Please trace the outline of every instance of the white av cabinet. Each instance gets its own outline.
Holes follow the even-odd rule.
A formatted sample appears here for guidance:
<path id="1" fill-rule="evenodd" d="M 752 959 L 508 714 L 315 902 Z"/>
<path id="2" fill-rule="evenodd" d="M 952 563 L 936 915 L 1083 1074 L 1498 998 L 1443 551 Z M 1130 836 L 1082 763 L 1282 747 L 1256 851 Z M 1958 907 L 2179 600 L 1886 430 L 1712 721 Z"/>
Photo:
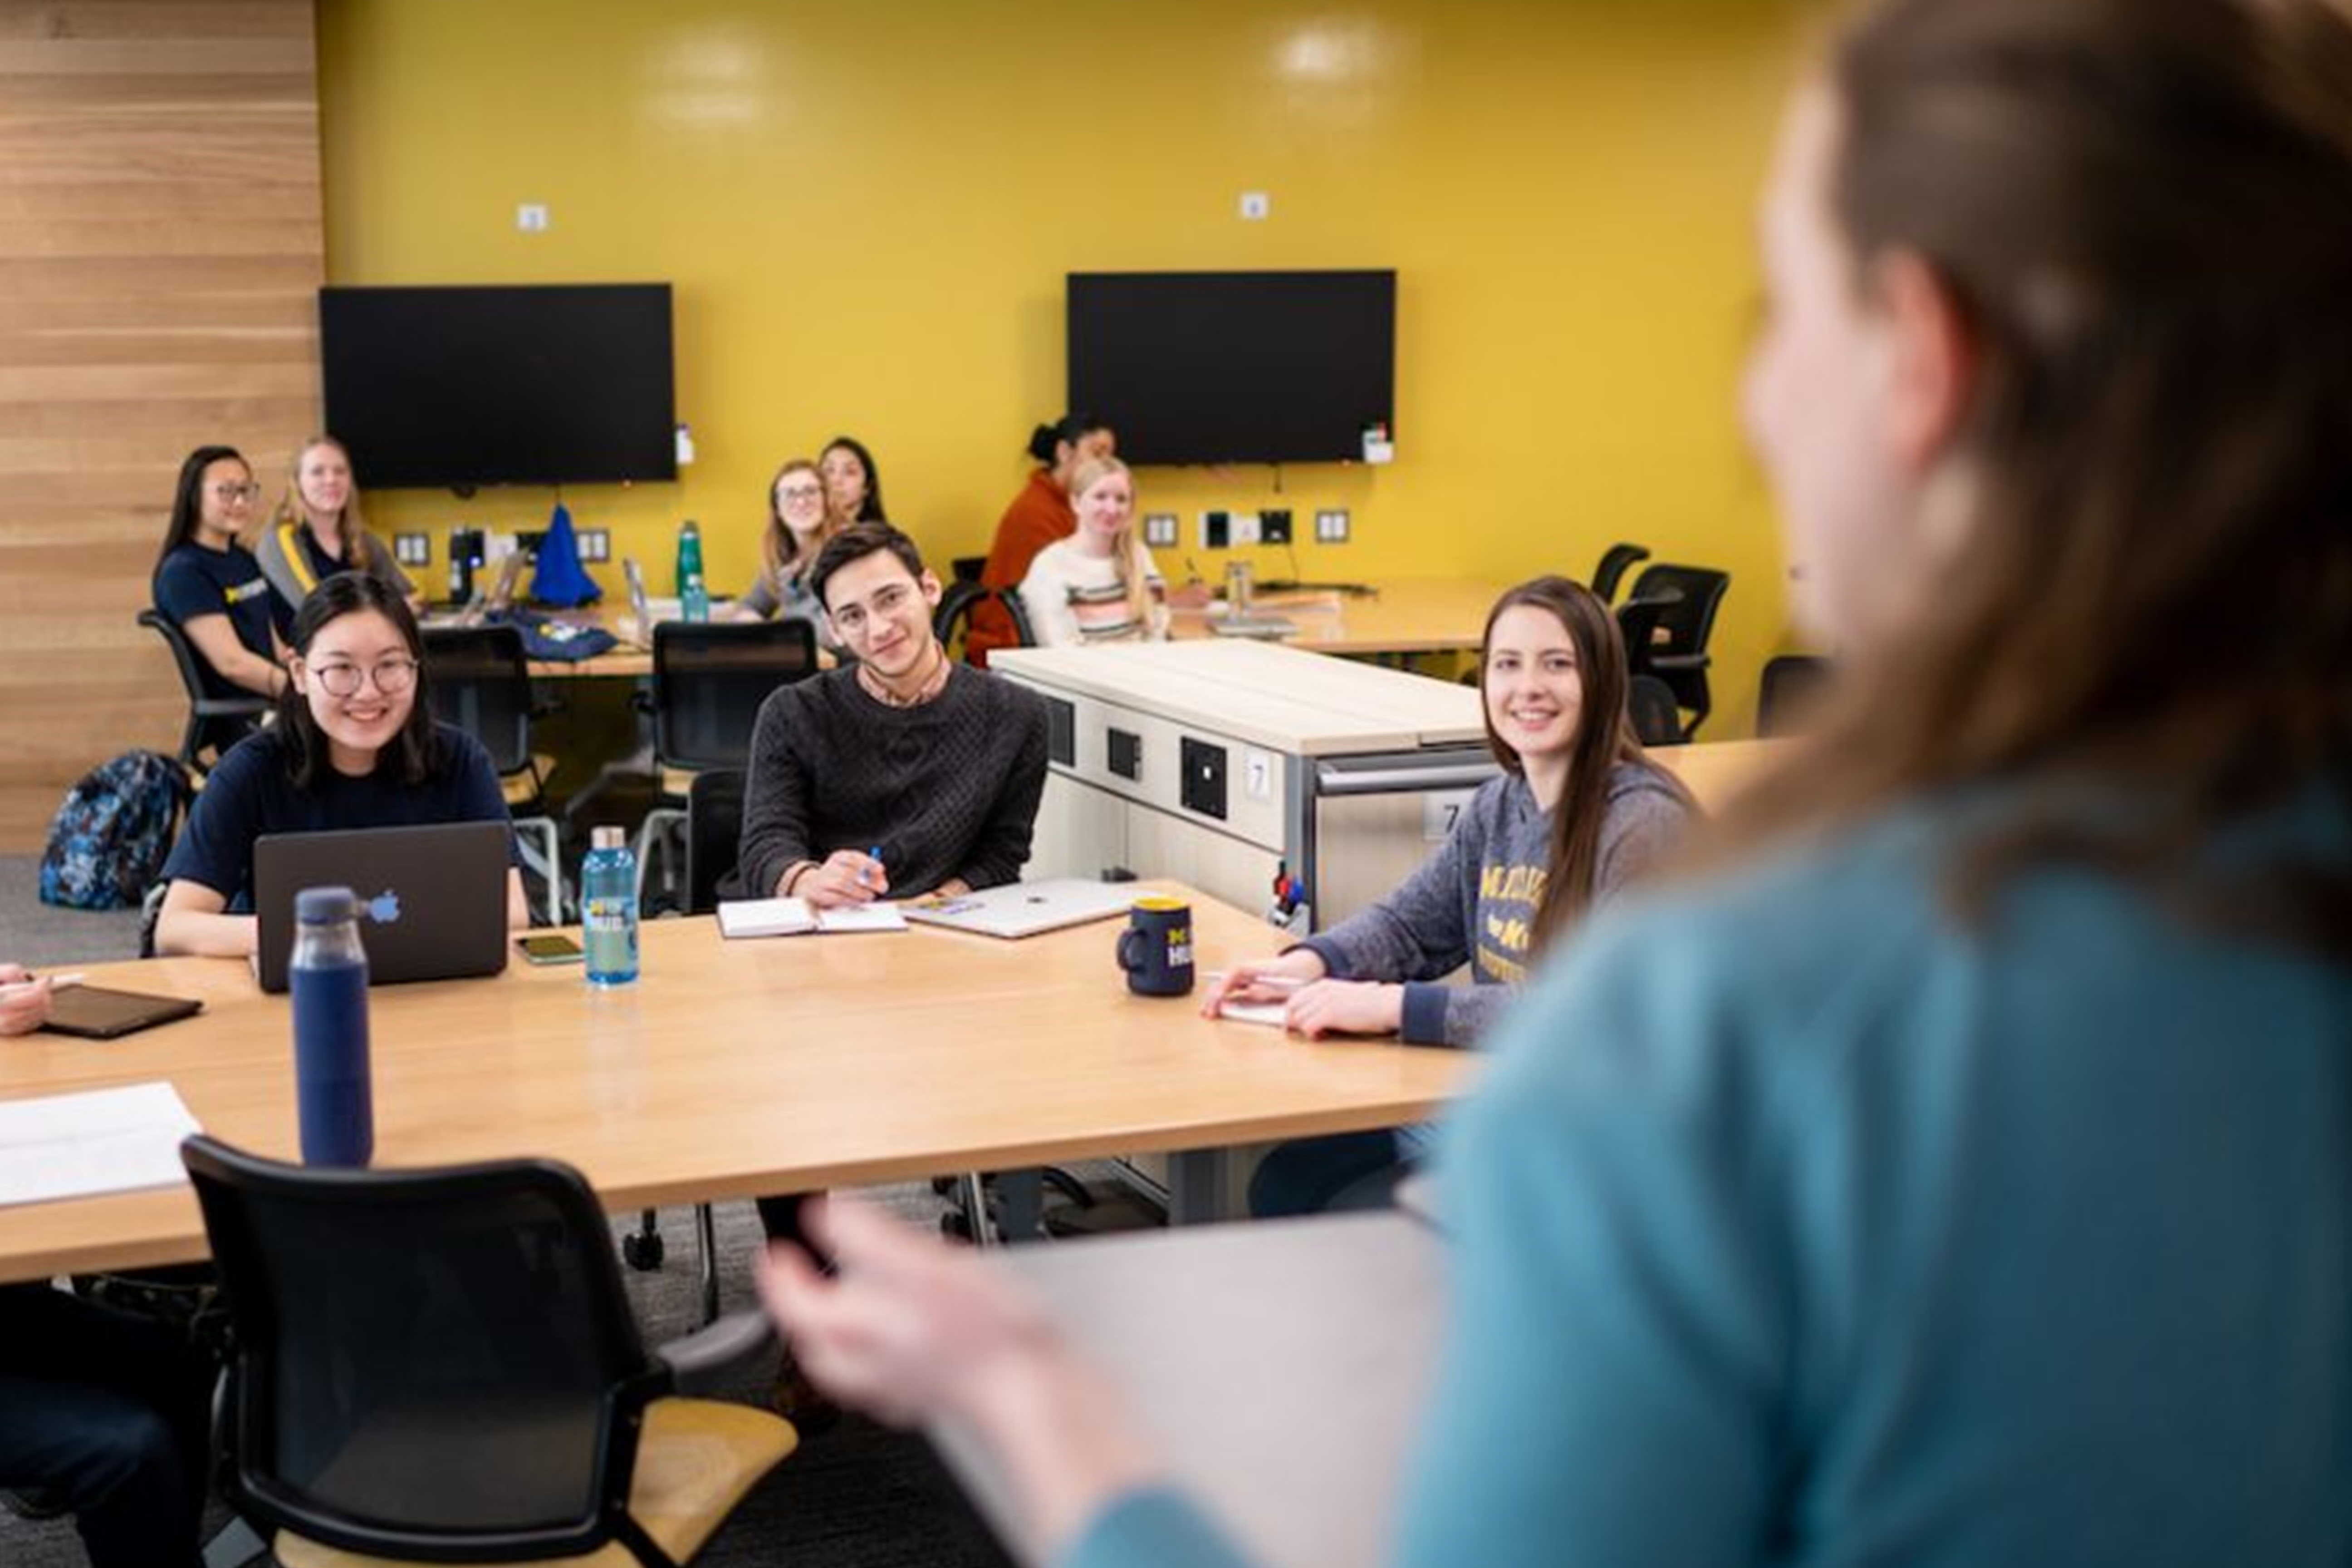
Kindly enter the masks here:
<path id="1" fill-rule="evenodd" d="M 1468 795 L 1497 771 L 1485 742 L 1478 692 L 1470 687 L 1265 643 L 1217 640 L 1004 651 L 992 656 L 992 668 L 1042 693 L 1052 709 L 1052 763 L 1028 877 L 1131 875 L 1178 879 L 1238 908 L 1268 910 L 1280 876 L 1295 878 L 1301 893 L 1295 929 L 1322 929 L 1391 889 L 1441 841 Z"/>

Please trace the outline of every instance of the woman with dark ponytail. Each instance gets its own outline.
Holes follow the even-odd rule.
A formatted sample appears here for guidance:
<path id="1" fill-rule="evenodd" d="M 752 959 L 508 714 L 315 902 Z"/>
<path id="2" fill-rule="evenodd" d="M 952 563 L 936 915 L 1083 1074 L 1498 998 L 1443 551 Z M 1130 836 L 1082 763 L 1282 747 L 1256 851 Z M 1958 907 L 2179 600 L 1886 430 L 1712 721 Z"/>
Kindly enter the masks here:
<path id="1" fill-rule="evenodd" d="M 1000 519 L 981 579 L 983 585 L 1010 592 L 1019 589 L 1039 551 L 1076 532 L 1076 520 L 1068 491 L 1071 476 L 1082 461 L 1116 456 L 1116 435 L 1107 424 L 1091 414 L 1072 411 L 1055 423 L 1039 425 L 1030 437 L 1026 452 L 1038 465 Z M 1014 645 L 1017 637 L 1010 617 L 993 600 L 976 605 L 967 645 L 967 654 L 984 665 L 987 651 Z"/>

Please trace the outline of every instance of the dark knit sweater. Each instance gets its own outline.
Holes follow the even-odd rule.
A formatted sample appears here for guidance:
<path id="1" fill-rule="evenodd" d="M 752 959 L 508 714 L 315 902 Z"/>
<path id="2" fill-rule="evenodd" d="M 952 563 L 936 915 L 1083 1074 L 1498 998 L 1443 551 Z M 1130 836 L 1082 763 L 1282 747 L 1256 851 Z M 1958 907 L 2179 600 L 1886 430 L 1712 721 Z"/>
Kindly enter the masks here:
<path id="1" fill-rule="evenodd" d="M 937 699 L 915 708 L 892 708 L 869 696 L 850 667 L 778 689 L 762 703 L 753 735 L 738 869 L 745 896 L 772 897 L 784 870 L 799 860 L 822 861 L 835 850 L 880 847 L 892 897 L 915 896 L 958 878 L 976 889 L 1016 881 L 1027 858 L 1047 766 L 1047 711 L 1038 695 L 983 671 L 958 666 Z"/>

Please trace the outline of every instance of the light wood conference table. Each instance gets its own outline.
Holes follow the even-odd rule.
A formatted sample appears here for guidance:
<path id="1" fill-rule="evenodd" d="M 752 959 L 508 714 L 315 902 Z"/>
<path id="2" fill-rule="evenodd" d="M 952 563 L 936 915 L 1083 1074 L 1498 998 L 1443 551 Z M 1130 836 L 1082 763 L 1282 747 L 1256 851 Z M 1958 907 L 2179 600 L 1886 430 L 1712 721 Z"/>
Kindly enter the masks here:
<path id="1" fill-rule="evenodd" d="M 1332 592 L 1258 592 L 1253 598 L 1253 616 L 1277 616 L 1296 623 L 1297 632 L 1278 640 L 1309 651 L 1358 656 L 1401 656 L 1475 651 L 1480 645 L 1487 615 L 1505 585 L 1467 578 L 1400 578 L 1370 581 L 1371 595 L 1349 595 Z M 1215 616 L 1203 610 L 1172 610 L 1169 634 L 1179 640 L 1216 636 Z"/>
<path id="2" fill-rule="evenodd" d="M 1131 996 L 1111 954 L 1118 922 L 1099 922 L 1013 943 L 937 930 L 727 942 L 701 918 L 649 922 L 643 930 L 644 978 L 626 989 L 593 991 L 577 966 L 512 966 L 497 978 L 378 988 L 372 994 L 377 1164 L 408 1166 L 536 1153 L 577 1164 L 613 1210 L 1002 1169 L 1122 1152 L 1180 1152 L 1425 1120 L 1465 1086 L 1476 1062 L 1469 1053 L 1377 1042 L 1309 1044 L 1262 1026 L 1202 1020 L 1192 998 Z M 108 1044 L 37 1034 L 0 1047 L 0 1100 L 169 1079 L 206 1131 L 266 1156 L 297 1157 L 289 1012 L 286 998 L 263 996 L 240 961 L 175 959 L 89 968 L 91 983 L 202 997 L 202 1016 Z M 0 1209 L 0 1281 L 197 1258 L 206 1250 L 194 1198 L 181 1188 Z M 1168 884 L 1141 884 L 1190 899 L 1202 972 L 1274 950 L 1279 936 L 1251 917 Z"/>

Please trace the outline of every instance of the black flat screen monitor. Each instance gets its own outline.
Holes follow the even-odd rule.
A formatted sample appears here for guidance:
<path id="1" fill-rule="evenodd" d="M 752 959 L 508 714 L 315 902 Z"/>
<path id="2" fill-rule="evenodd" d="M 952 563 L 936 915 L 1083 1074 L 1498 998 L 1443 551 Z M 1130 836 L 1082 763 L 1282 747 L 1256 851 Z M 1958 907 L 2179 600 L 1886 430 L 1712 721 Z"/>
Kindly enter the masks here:
<path id="1" fill-rule="evenodd" d="M 371 488 L 609 482 L 676 479 L 671 288 L 666 284 L 329 288 L 320 293 L 326 427 L 350 447 L 358 481 Z"/>
<path id="2" fill-rule="evenodd" d="M 1067 279 L 1068 404 L 1110 424 L 1122 458 L 1146 464 L 1326 461 L 1360 459 L 1367 426 L 1393 427 L 1395 273 L 1391 270 L 1072 274 Z"/>

